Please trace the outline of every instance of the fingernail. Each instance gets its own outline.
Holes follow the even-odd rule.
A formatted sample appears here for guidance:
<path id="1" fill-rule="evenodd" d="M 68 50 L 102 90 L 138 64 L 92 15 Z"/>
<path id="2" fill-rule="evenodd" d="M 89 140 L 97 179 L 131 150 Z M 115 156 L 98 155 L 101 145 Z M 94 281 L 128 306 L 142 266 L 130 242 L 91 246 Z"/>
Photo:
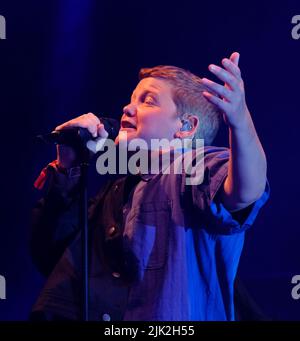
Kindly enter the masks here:
<path id="1" fill-rule="evenodd" d="M 211 64 L 210 66 L 209 64 L 209 69 L 213 71 L 217 69 L 215 65 Z"/>

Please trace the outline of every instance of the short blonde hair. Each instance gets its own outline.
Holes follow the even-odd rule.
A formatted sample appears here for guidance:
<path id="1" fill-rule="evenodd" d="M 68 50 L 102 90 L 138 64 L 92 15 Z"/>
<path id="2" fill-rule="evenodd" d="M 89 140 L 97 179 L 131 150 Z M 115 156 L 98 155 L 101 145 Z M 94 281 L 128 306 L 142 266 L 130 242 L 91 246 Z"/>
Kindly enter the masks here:
<path id="1" fill-rule="evenodd" d="M 219 129 L 221 118 L 221 113 L 219 109 L 205 98 L 202 93 L 208 89 L 203 84 L 201 78 L 195 75 L 189 71 L 175 66 L 160 65 L 150 68 L 142 68 L 139 72 L 139 80 L 149 77 L 153 77 L 165 80 L 171 84 L 172 90 L 173 100 L 178 110 L 180 117 L 186 114 L 196 115 L 199 119 L 199 126 L 194 138 L 199 138 L 204 139 L 205 145 L 210 145 L 213 141 Z"/>

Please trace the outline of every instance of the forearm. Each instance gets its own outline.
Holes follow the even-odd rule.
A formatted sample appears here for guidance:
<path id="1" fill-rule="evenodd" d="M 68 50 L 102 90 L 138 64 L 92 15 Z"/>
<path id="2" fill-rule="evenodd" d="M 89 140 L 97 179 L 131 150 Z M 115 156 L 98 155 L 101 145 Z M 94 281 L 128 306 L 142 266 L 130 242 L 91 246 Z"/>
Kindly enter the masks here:
<path id="1" fill-rule="evenodd" d="M 245 122 L 246 123 L 238 128 L 229 128 L 229 135 L 230 153 L 228 175 L 224 184 L 224 191 L 223 196 L 226 207 L 232 210 L 237 210 L 247 206 L 259 198 L 265 189 L 267 164 L 265 154 L 262 146 L 258 137 L 252 120 L 250 114 Z"/>
<path id="2" fill-rule="evenodd" d="M 52 177 L 51 181 L 42 199 L 38 201 L 32 212 L 30 247 L 32 258 L 37 267 L 45 276 L 51 272 L 53 267 L 60 257 L 66 247 L 78 232 L 78 216 L 77 212 L 78 198 L 77 192 L 65 175 L 55 173 Z"/>
<path id="3" fill-rule="evenodd" d="M 246 104 L 244 83 L 239 66 L 239 54 L 235 52 L 230 57 L 230 59 L 224 58 L 222 61 L 223 68 L 213 64 L 209 66 L 209 70 L 221 80 L 225 83 L 223 86 L 205 78 L 201 79 L 203 83 L 211 92 L 204 91 L 203 94 L 209 101 L 217 106 L 223 113 L 224 120 L 229 125 L 229 132 L 230 154 L 228 174 L 220 193 L 221 199 L 224 206 L 231 211 L 239 210 L 249 205 L 258 199 L 262 194 L 265 188 L 266 180 L 266 158 L 262 147 L 256 132 L 252 119 Z"/>

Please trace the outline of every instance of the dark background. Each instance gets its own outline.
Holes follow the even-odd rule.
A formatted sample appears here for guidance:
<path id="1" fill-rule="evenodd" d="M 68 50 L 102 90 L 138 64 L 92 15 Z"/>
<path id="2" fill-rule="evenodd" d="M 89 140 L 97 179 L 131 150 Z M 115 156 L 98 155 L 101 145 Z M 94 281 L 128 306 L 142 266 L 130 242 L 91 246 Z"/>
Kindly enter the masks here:
<path id="1" fill-rule="evenodd" d="M 0 300 L 0 320 L 19 320 L 26 319 L 44 281 L 32 265 L 28 252 L 29 222 L 30 210 L 38 196 L 32 184 L 42 167 L 55 158 L 54 148 L 36 143 L 34 135 L 50 131 L 57 125 L 73 117 L 90 111 L 118 118 L 137 82 L 137 74 L 140 67 L 168 64 L 186 68 L 201 76 L 211 77 L 207 69 L 210 63 L 218 63 L 234 51 L 241 52 L 240 65 L 246 86 L 247 101 L 268 158 L 268 176 L 271 187 L 271 198 L 247 236 L 238 274 L 253 297 L 268 317 L 277 320 L 300 320 L 300 301 L 291 298 L 292 277 L 300 273 L 299 245 L 300 237 L 299 201 L 300 195 L 299 156 L 300 40 L 293 40 L 291 18 L 300 13 L 299 1 L 285 1 L 278 4 L 272 1 L 189 1 L 177 2 L 89 0 L 33 1 L 0 1 L 0 14 L 6 17 L 7 40 L 0 40 L 0 56 L 1 184 L 0 274 L 6 277 L 7 300 Z M 219 145 L 227 145 L 227 132 L 224 126 L 215 142 Z"/>

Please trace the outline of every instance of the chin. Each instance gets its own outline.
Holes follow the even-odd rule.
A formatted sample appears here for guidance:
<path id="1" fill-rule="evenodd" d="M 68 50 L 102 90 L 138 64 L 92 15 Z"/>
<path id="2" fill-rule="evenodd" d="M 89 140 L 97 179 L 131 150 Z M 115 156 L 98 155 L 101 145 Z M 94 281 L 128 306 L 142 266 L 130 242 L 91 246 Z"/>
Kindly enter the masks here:
<path id="1" fill-rule="evenodd" d="M 139 137 L 136 130 L 128 129 L 124 130 L 120 130 L 118 135 L 115 140 L 115 144 L 118 145 L 123 142 L 125 143 L 127 139 L 127 143 L 128 143 L 132 140 Z"/>

